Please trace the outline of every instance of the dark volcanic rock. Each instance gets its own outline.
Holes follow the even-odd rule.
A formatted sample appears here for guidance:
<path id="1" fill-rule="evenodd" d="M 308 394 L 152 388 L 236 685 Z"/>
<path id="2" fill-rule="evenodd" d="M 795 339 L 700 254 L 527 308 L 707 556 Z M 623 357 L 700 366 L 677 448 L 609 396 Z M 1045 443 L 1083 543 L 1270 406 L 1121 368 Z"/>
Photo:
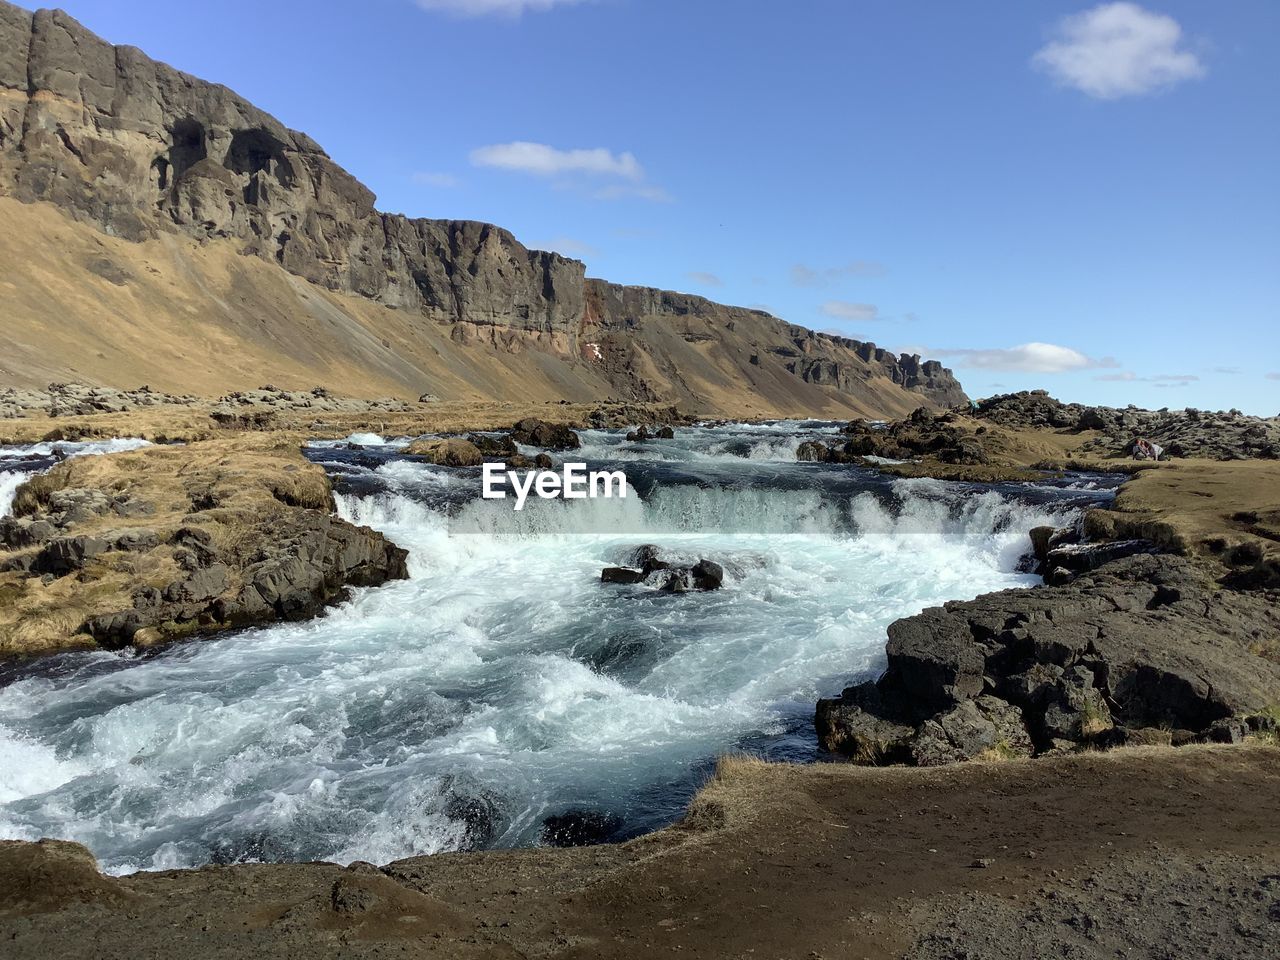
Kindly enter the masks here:
<path id="1" fill-rule="evenodd" d="M 812 440 L 802 442 L 796 449 L 796 460 L 803 462 L 827 462 L 830 455 L 830 449 L 821 442 Z"/>
<path id="2" fill-rule="evenodd" d="M 107 551 L 110 545 L 104 540 L 91 536 L 76 536 L 56 539 L 43 548 L 35 559 L 32 569 L 39 572 L 61 576 L 83 568 L 88 561 Z"/>
<path id="3" fill-rule="evenodd" d="M 910 763 L 909 743 L 915 732 L 914 725 L 890 718 L 896 711 L 886 704 L 876 683 L 868 682 L 846 689 L 840 698 L 824 699 L 818 702 L 815 721 L 819 742 L 824 750 L 841 753 L 865 764 Z"/>
<path id="4" fill-rule="evenodd" d="M 1107 456 L 1124 456 L 1136 439 L 1143 438 L 1163 446 L 1166 457 L 1195 457 L 1222 460 L 1280 458 L 1280 418 L 1253 417 L 1237 411 L 1210 412 L 1191 409 L 1150 411 L 1131 406 L 1123 409 L 1062 403 L 1042 390 L 997 395 L 978 402 L 975 415 L 1008 428 L 1099 431 L 1103 436 L 1082 443 L 1079 453 Z"/>
<path id="5" fill-rule="evenodd" d="M 601 576 L 601 581 L 607 583 L 633 584 L 643 582 L 647 575 L 642 571 L 619 567 L 610 567 L 602 569 Z"/>
<path id="6" fill-rule="evenodd" d="M 516 443 L 508 433 L 497 437 L 485 434 L 473 433 L 468 435 L 466 439 L 485 457 L 501 457 L 505 459 L 517 455 Z"/>
<path id="7" fill-rule="evenodd" d="M 701 590 L 709 590 L 718 589 L 723 585 L 724 571 L 720 564 L 706 559 L 700 559 L 689 571 L 690 578 L 694 589 Z"/>
<path id="8" fill-rule="evenodd" d="M 628 584 L 644 583 L 649 586 L 666 592 L 679 593 L 690 591 L 707 591 L 720 589 L 724 579 L 724 568 L 716 562 L 703 558 L 692 564 L 676 562 L 663 559 L 657 546 L 645 543 L 628 554 L 626 561 L 630 566 L 604 568 L 601 573 L 601 582 Z"/>
<path id="9" fill-rule="evenodd" d="M 964 701 L 951 710 L 921 724 L 908 745 L 912 761 L 918 766 L 937 766 L 987 755 L 1000 758 L 1032 755 L 1033 745 L 1018 708 L 994 696 L 983 696 Z"/>
<path id="10" fill-rule="evenodd" d="M 511 437 L 518 443 L 556 451 L 578 449 L 581 445 L 578 435 L 566 425 L 546 423 L 536 418 L 529 417 L 517 422 L 512 429 Z"/>
<path id="11" fill-rule="evenodd" d="M 1048 570 L 1059 568 L 1074 573 L 1079 573 L 1094 570 L 1114 560 L 1145 553 L 1156 553 L 1156 547 L 1150 541 L 1133 539 L 1099 543 L 1070 543 L 1050 544 L 1044 559 L 1044 567 Z"/>
<path id="12" fill-rule="evenodd" d="M 990 459 L 981 437 L 969 434 L 956 423 L 955 415 L 948 413 L 935 414 L 924 408 L 918 408 L 907 418 L 882 424 L 859 420 L 851 421 L 842 431 L 848 438 L 842 446 L 823 450 L 821 444 L 814 443 L 802 459 L 824 460 L 828 462 L 850 462 L 862 457 L 873 456 L 889 459 L 906 459 L 929 456 L 947 463 L 973 465 L 988 463 Z"/>
<path id="13" fill-rule="evenodd" d="M 959 758 L 982 739 L 974 730 L 1009 729 L 1007 711 L 998 719 L 993 699 L 1018 710 L 1037 752 L 1079 744 L 1128 742 L 1129 734 L 1113 734 L 1113 729 L 1176 728 L 1205 736 L 1218 722 L 1257 713 L 1280 700 L 1280 665 L 1258 653 L 1260 639 L 1280 636 L 1280 612 L 1274 593 L 1224 590 L 1201 579 L 1191 563 L 1178 557 L 1141 554 L 1111 561 L 1064 586 L 1005 591 L 930 609 L 889 626 L 888 669 L 878 681 L 847 689 L 839 698 L 819 702 L 816 723 L 823 748 L 863 756 L 878 753 L 901 760 L 905 726 L 915 731 L 911 757 L 916 763 Z M 946 726 L 949 722 L 971 732 L 960 738 Z M 1007 746 L 1020 753 L 1020 739 L 1006 736 Z M 865 745 L 889 740 L 893 743 L 870 751 Z"/>

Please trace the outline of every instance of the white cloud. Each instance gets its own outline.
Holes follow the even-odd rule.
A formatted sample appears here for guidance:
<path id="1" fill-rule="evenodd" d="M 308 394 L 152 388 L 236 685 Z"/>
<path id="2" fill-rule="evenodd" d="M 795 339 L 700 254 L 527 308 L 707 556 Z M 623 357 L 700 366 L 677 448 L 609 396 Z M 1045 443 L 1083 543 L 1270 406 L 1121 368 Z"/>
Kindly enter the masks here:
<path id="1" fill-rule="evenodd" d="M 425 10 L 443 12 L 460 16 L 473 17 L 495 15 L 515 18 L 527 11 L 535 12 L 548 10 L 556 6 L 575 4 L 583 0 L 416 0 L 417 5 Z"/>
<path id="2" fill-rule="evenodd" d="M 856 322 L 874 321 L 879 319 L 879 310 L 874 304 L 859 303 L 835 300 L 830 300 L 821 305 L 820 312 L 826 316 L 837 319 Z"/>
<path id="3" fill-rule="evenodd" d="M 1115 382 L 1152 382 L 1160 385 L 1183 384 L 1199 381 L 1200 377 L 1196 375 L 1184 374 L 1163 374 L 1145 377 L 1140 377 L 1132 371 L 1122 371 L 1117 373 L 1105 374 L 1094 377 L 1094 381 Z"/>
<path id="4" fill-rule="evenodd" d="M 888 269 L 882 264 L 874 261 L 857 260 L 832 268 L 816 269 L 803 264 L 795 264 L 791 269 L 791 280 L 794 285 L 805 287 L 819 287 L 844 277 L 854 276 L 861 277 L 877 277 L 886 275 Z"/>
<path id="5" fill-rule="evenodd" d="M 561 236 L 550 240 L 535 242 L 533 248 L 556 252 L 564 256 L 574 258 L 597 257 L 602 252 L 597 248 L 587 243 L 568 237 Z"/>
<path id="6" fill-rule="evenodd" d="M 644 181 L 644 171 L 633 154 L 626 152 L 616 154 L 605 148 L 561 150 L 545 144 L 521 141 L 488 146 L 471 151 L 470 160 L 475 165 L 531 174 L 546 177 L 580 174 L 592 176 L 615 177 L 635 182 Z"/>
<path id="7" fill-rule="evenodd" d="M 702 286 L 708 286 L 719 287 L 723 286 L 723 280 L 715 274 L 709 272 L 699 271 L 694 271 L 686 274 L 687 278 L 695 283 Z"/>
<path id="8" fill-rule="evenodd" d="M 964 368 L 1014 371 L 1040 373 L 1060 373 L 1095 368 L 1117 367 L 1118 363 L 1114 358 L 1108 357 L 1097 359 L 1089 357 L 1071 348 L 1047 343 L 1033 342 L 1004 349 L 937 349 L 929 351 L 929 355 L 956 359 L 956 365 Z"/>
<path id="9" fill-rule="evenodd" d="M 645 184 L 615 184 L 594 190 L 591 195 L 594 199 L 603 200 L 613 200 L 629 198 L 637 198 L 662 203 L 674 202 L 672 196 L 664 189 L 657 186 Z"/>
<path id="10" fill-rule="evenodd" d="M 580 192 L 596 200 L 614 200 L 634 198 L 657 202 L 671 202 L 672 198 L 664 189 L 646 181 L 645 171 L 631 152 L 616 153 L 606 148 L 576 149 L 563 150 L 541 143 L 517 141 L 478 148 L 471 152 L 470 159 L 473 165 L 553 179 L 554 188 Z"/>
<path id="11" fill-rule="evenodd" d="M 413 173 L 411 178 L 414 183 L 427 186 L 444 189 L 457 188 L 460 184 L 460 180 L 452 174 L 422 171 Z"/>
<path id="12" fill-rule="evenodd" d="M 1265 379 L 1269 380 L 1280 381 L 1280 372 L 1269 372 L 1265 375 Z"/>
<path id="13" fill-rule="evenodd" d="M 1205 76 L 1206 69 L 1194 53 L 1180 47 L 1183 32 L 1177 21 L 1168 16 L 1149 11 L 1132 2 L 1112 2 L 1065 18 L 1058 25 L 1055 38 L 1034 55 L 1032 62 L 1063 85 L 1075 88 L 1095 98 L 1110 99 L 1145 94 L 1169 88 L 1180 82 Z"/>

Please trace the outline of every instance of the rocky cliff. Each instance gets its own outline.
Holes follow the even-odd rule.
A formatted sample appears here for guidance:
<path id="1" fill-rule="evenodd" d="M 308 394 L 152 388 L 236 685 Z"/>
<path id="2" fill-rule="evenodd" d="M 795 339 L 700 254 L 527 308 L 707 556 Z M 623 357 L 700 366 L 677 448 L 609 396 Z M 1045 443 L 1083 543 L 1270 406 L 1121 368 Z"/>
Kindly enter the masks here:
<path id="1" fill-rule="evenodd" d="M 581 389 L 620 392 L 632 398 L 673 398 L 711 409 L 726 405 L 722 394 L 744 377 L 774 408 L 822 409 L 822 397 L 851 400 L 855 406 L 897 412 L 922 397 L 941 406 L 965 400 L 961 387 L 941 365 L 792 326 L 763 313 L 722 306 L 697 297 L 585 280 L 583 263 L 556 254 L 526 249 L 507 231 L 484 223 L 407 218 L 377 211 L 373 194 L 304 134 L 292 130 L 227 89 L 186 75 L 130 47 L 110 45 L 60 11 L 28 12 L 0 0 L 0 192 L 24 203 L 48 202 L 84 225 L 134 243 L 176 237 L 208 244 L 219 241 L 335 294 L 353 296 L 449 326 L 451 342 L 510 351 L 537 350 L 571 366 L 598 365 Z M 399 372 L 399 380 L 413 382 L 412 372 Z M 107 279 L 120 273 L 108 263 Z"/>

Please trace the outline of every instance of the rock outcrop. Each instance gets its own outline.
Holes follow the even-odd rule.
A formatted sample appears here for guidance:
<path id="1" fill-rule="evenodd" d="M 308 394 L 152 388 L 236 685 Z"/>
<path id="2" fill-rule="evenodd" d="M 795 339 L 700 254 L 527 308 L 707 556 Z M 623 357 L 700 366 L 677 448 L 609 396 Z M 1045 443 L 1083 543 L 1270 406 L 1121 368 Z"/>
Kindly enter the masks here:
<path id="1" fill-rule="evenodd" d="M 1166 457 L 1224 460 L 1257 459 L 1280 459 L 1280 417 L 1253 417 L 1236 410 L 1212 412 L 1193 409 L 1152 411 L 1130 406 L 1123 409 L 1061 402 L 1042 389 L 995 396 L 979 401 L 974 416 L 1001 426 L 1017 429 L 1099 431 L 1101 436 L 1083 441 L 1076 452 L 1082 456 L 1118 456 L 1127 454 L 1135 439 L 1143 438 L 1163 446 Z"/>
<path id="2" fill-rule="evenodd" d="M 328 480 L 321 467 L 306 462 L 294 447 L 257 434 L 234 440 L 208 441 L 170 448 L 155 446 L 134 452 L 65 461 L 17 489 L 12 516 L 0 519 L 0 657 L 39 654 L 77 647 L 146 647 L 188 635 L 274 621 L 308 619 L 346 595 L 349 587 L 377 585 L 407 576 L 406 552 L 375 531 L 335 518 Z"/>
<path id="3" fill-rule="evenodd" d="M 128 47 L 113 47 L 58 10 L 28 13 L 6 3 L 0 9 L 0 86 L 6 89 L 0 121 L 0 166 L 9 192 L 24 202 L 50 201 L 112 234 L 140 241 L 168 229 L 201 238 L 232 238 L 249 254 L 269 259 L 315 283 L 448 319 L 570 336 L 582 309 L 583 265 L 553 253 L 526 250 L 505 230 L 482 223 L 409 219 L 375 211 L 374 196 L 303 133 L 291 130 L 224 87 L 199 81 Z"/>
<path id="4" fill-rule="evenodd" d="M 841 431 L 850 438 L 839 444 L 829 446 L 819 441 L 806 441 L 797 448 L 797 459 L 802 461 L 836 463 L 858 463 L 868 456 L 889 459 L 908 459 L 927 456 L 942 463 L 968 465 L 987 464 L 991 459 L 980 435 L 976 435 L 961 427 L 953 413 L 935 413 L 920 407 L 907 418 L 881 424 L 872 424 L 862 420 L 851 422 Z"/>
<path id="5" fill-rule="evenodd" d="M 888 668 L 878 680 L 849 687 L 837 698 L 819 701 L 815 720 L 823 747 L 869 762 L 946 763 L 984 754 L 1021 755 L 1158 739 L 1162 730 L 1174 743 L 1238 738 L 1266 720 L 1265 712 L 1280 701 L 1280 620 L 1274 592 L 1226 591 L 1205 581 L 1188 559 L 1145 554 L 1112 561 L 1061 586 L 1004 591 L 927 610 L 889 626 Z"/>
<path id="6" fill-rule="evenodd" d="M 728 307 L 688 295 L 586 280 L 582 262 L 522 246 L 507 230 L 485 223 L 409 218 L 377 211 L 373 194 L 314 143 L 220 85 L 206 83 L 147 57 L 135 48 L 111 46 L 61 11 L 28 12 L 0 0 L 0 193 L 29 204 L 44 201 L 108 234 L 136 242 L 174 234 L 202 243 L 222 242 L 335 293 L 359 297 L 448 326 L 451 344 L 514 352 L 540 350 L 586 372 L 558 380 L 602 399 L 601 382 L 631 400 L 668 399 L 707 409 L 729 406 L 710 389 L 727 376 L 749 383 L 777 409 L 817 409 L 823 397 L 846 397 L 871 412 L 901 413 L 912 395 L 941 406 L 964 401 L 964 392 L 941 364 L 792 326 L 761 312 Z M 96 281 L 128 286 L 137 282 L 133 272 L 108 256 L 84 265 Z M 374 356 L 381 372 L 403 381 L 414 375 L 391 354 Z M 378 352 L 365 333 L 360 349 Z"/>

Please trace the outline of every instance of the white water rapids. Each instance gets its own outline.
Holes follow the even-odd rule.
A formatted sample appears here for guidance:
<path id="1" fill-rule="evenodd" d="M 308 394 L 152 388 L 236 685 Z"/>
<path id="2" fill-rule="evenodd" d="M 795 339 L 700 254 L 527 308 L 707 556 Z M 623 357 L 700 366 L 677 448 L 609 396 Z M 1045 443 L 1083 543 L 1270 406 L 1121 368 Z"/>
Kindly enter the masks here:
<path id="1" fill-rule="evenodd" d="M 332 470 L 345 518 L 377 528 L 410 551 L 410 579 L 362 591 L 321 619 L 179 644 L 154 654 L 74 653 L 10 670 L 0 686 L 0 837 L 65 837 L 86 843 L 113 873 L 244 860 L 390 860 L 420 853 L 538 843 L 545 817 L 577 810 L 603 813 L 615 837 L 673 821 L 719 754 L 740 748 L 787 759 L 814 759 L 813 701 L 883 667 L 886 625 L 932 604 L 1037 581 L 1014 568 L 1033 525 L 1064 522 L 1099 493 L 1091 484 L 991 489 L 923 481 L 890 481 L 870 470 L 795 463 L 799 440 L 834 432 L 832 424 L 781 424 L 682 429 L 675 440 L 629 445 L 617 431 L 587 431 L 576 459 L 626 469 L 634 491 L 627 500 L 535 504 L 515 515 L 508 501 L 476 501 L 477 472 L 426 466 L 373 437 L 316 445 L 310 454 Z M 679 595 L 599 583 L 600 570 L 643 542 L 691 559 L 708 556 L 727 569 L 722 591 Z"/>

